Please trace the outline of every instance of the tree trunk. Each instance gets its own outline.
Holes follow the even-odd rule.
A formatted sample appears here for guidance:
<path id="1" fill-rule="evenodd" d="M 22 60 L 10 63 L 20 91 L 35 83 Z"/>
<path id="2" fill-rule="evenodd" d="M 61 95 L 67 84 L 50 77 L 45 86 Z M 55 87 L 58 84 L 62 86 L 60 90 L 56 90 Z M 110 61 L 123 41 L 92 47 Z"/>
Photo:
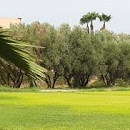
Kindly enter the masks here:
<path id="1" fill-rule="evenodd" d="M 48 74 L 46 74 L 46 76 L 45 81 L 49 89 L 50 88 L 54 88 L 55 86 L 55 84 L 60 75 L 59 75 L 55 72 L 54 76 L 52 76 Z"/>
<path id="2" fill-rule="evenodd" d="M 46 78 L 45 79 L 46 85 L 47 83 L 48 88 L 51 88 L 51 80 L 49 75 L 47 74 L 45 74 Z"/>
<path id="3" fill-rule="evenodd" d="M 89 34 L 89 26 L 87 22 L 87 28 L 86 26 L 87 30 L 88 34 Z"/>
<path id="4" fill-rule="evenodd" d="M 36 87 L 37 85 L 36 81 L 30 77 L 29 78 L 29 86 L 32 87 Z"/>
<path id="5" fill-rule="evenodd" d="M 104 21 L 102 29 L 105 30 L 105 23 Z"/>
<path id="6" fill-rule="evenodd" d="M 60 75 L 59 76 L 56 72 L 53 78 L 53 79 L 52 83 L 53 81 L 52 86 L 51 88 L 54 88 L 56 82 Z"/>
<path id="7" fill-rule="evenodd" d="M 75 73 L 73 86 L 75 88 L 81 88 L 80 81 L 80 75 L 81 77 L 80 73 L 77 73 L 76 75 Z"/>
<path id="8" fill-rule="evenodd" d="M 104 75 L 102 73 L 101 76 L 102 81 L 103 79 L 104 85 L 107 85 L 107 81 Z"/>
<path id="9" fill-rule="evenodd" d="M 21 70 L 20 69 L 18 73 L 17 71 L 17 77 L 15 77 L 15 81 L 13 87 L 16 88 L 20 88 L 20 87 L 22 83 L 23 78 L 23 74 Z"/>
<path id="10" fill-rule="evenodd" d="M 67 84 L 71 89 L 72 87 L 71 78 L 73 77 L 69 76 L 68 77 L 64 75 L 65 80 L 66 79 Z"/>
<path id="11" fill-rule="evenodd" d="M 94 30 L 93 24 L 92 20 L 90 25 L 91 31 L 92 34 Z"/>

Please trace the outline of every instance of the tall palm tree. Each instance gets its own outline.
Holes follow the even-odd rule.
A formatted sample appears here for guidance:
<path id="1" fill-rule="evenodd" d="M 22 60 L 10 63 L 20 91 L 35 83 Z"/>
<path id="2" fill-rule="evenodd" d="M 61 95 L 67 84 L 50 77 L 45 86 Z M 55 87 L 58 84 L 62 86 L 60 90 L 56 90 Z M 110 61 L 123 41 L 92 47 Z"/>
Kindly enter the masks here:
<path id="1" fill-rule="evenodd" d="M 94 30 L 93 21 L 96 20 L 97 16 L 98 18 L 98 13 L 94 12 L 90 12 L 87 14 L 91 22 L 90 26 L 91 30 L 92 33 Z"/>
<path id="2" fill-rule="evenodd" d="M 86 15 L 82 16 L 82 18 L 80 20 L 80 24 L 83 24 L 81 25 L 86 24 L 87 31 L 89 34 L 89 25 L 88 25 L 90 21 L 90 19 L 88 19 L 87 15 Z"/>
<path id="3" fill-rule="evenodd" d="M 101 13 L 103 14 L 98 16 L 98 17 L 101 22 L 103 22 L 103 26 L 102 26 L 101 30 L 105 30 L 106 26 L 105 23 L 111 20 L 112 16 L 111 18 L 111 15 L 107 15 L 103 13 Z"/>
<path id="4" fill-rule="evenodd" d="M 34 59 L 24 48 L 23 50 L 24 45 L 19 44 L 14 41 L 10 40 L 9 41 L 8 35 L 7 37 L 4 33 L 4 31 L 0 31 L 0 77 L 4 80 L 6 80 L 5 76 L 5 72 L 7 72 L 11 73 L 11 69 L 10 71 L 9 66 L 15 66 L 19 68 L 29 75 L 30 76 L 34 78 L 39 78 L 40 80 L 40 77 L 44 77 L 44 75 L 45 69 L 36 64 Z M 29 44 L 28 46 L 30 46 Z"/>
<path id="5" fill-rule="evenodd" d="M 98 13 L 94 12 L 88 12 L 87 14 L 83 16 L 80 20 L 80 23 L 83 24 L 87 23 L 87 31 L 89 28 L 88 24 L 90 21 L 90 28 L 92 33 L 94 30 L 93 21 L 96 20 L 97 16 L 98 18 Z"/>

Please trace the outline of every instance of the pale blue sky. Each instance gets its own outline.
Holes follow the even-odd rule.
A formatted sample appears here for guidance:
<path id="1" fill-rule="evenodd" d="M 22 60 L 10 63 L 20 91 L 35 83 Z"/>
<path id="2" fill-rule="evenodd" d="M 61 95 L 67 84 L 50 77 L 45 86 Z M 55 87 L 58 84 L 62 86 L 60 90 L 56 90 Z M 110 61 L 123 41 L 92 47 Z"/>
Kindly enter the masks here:
<path id="1" fill-rule="evenodd" d="M 130 34 L 130 0 L 0 0 L 0 17 L 9 17 L 13 18 L 22 17 L 22 22 L 28 24 L 33 22 L 34 21 L 47 22 L 53 25 L 58 26 L 63 23 L 68 23 L 72 26 L 75 25 L 79 25 L 79 20 L 82 16 L 88 12 L 95 11 L 101 13 L 103 12 L 107 14 L 111 14 L 113 18 L 110 22 L 106 25 L 109 30 L 119 33 L 121 32 L 128 33 Z M 97 30 L 101 27 L 101 23 L 97 20 L 98 21 L 94 22 L 95 28 Z"/>

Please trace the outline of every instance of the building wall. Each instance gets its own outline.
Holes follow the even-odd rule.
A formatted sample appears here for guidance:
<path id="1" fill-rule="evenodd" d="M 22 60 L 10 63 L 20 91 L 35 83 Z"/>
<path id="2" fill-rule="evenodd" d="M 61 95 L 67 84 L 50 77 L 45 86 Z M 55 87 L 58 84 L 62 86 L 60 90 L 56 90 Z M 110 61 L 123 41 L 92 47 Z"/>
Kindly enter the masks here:
<path id="1" fill-rule="evenodd" d="M 11 24 L 20 24 L 21 22 L 21 18 L 6 18 L 0 17 L 0 27 L 7 28 L 9 28 Z"/>

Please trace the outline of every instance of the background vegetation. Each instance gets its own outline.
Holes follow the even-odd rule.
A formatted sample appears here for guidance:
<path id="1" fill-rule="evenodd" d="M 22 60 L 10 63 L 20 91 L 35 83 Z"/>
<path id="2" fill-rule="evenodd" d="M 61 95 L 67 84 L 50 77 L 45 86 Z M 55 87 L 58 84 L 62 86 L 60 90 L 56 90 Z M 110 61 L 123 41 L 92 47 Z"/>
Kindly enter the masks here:
<path id="1" fill-rule="evenodd" d="M 70 27 L 69 24 L 63 24 L 57 28 L 53 26 L 48 23 L 44 23 L 34 22 L 29 25 L 22 24 L 16 25 L 11 25 L 6 34 L 9 35 L 11 40 L 19 42 L 21 46 L 24 42 L 24 44 L 32 46 L 31 48 L 25 47 L 25 45 L 23 49 L 34 57 L 36 63 L 47 70 L 44 74 L 45 78 L 42 74 L 42 81 L 44 81 L 44 87 L 46 83 L 48 88 L 55 88 L 56 85 L 68 86 L 70 88 L 84 88 L 93 87 L 92 85 L 93 81 L 98 86 L 106 86 L 104 87 L 118 85 L 127 86 L 129 85 L 130 71 L 130 35 L 126 34 L 117 34 L 106 29 L 106 22 L 110 21 L 112 17 L 103 13 L 101 15 L 95 12 L 88 12 L 87 14 L 82 16 L 80 20 L 80 24 L 86 24 L 86 27 L 82 26 L 78 26 Z M 34 79 L 33 77 L 28 76 L 28 72 L 22 73 L 21 68 L 19 71 L 13 67 L 13 77 L 8 71 L 6 76 L 7 82 L 3 82 L 2 76 L 0 83 L 4 85 L 4 84 L 8 84 L 9 86 L 14 87 L 20 88 L 22 84 L 27 84 L 31 86 L 43 86 L 43 83 L 37 80 L 38 77 Z M 99 30 L 95 32 L 93 22 L 98 17 L 100 21 L 103 22 L 103 26 Z M 35 67 L 34 71 L 38 67 Z M 20 79 L 22 80 L 15 80 Z"/>

